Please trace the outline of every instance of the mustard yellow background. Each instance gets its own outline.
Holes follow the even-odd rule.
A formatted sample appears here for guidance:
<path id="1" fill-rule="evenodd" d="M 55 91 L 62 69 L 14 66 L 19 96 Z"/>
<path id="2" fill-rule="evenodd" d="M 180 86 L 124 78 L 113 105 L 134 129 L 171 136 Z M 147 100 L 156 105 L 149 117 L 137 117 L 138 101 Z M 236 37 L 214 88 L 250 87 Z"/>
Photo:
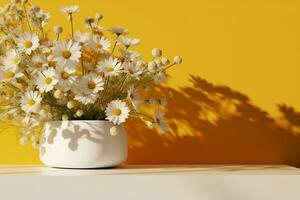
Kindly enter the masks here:
<path id="1" fill-rule="evenodd" d="M 49 30 L 55 25 L 63 25 L 66 32 L 70 28 L 65 16 L 58 10 L 65 5 L 79 4 L 81 12 L 75 15 L 75 27 L 84 30 L 83 20 L 87 16 L 100 12 L 104 14 L 102 25 L 106 27 L 119 26 L 128 27 L 132 37 L 141 38 L 141 44 L 138 48 L 146 58 L 150 58 L 150 52 L 153 47 L 160 47 L 171 58 L 177 54 L 183 57 L 184 63 L 169 71 L 170 76 L 168 86 L 179 90 L 180 87 L 194 88 L 190 80 L 190 74 L 201 78 L 215 85 L 223 85 L 248 97 L 254 107 L 260 109 L 273 119 L 277 119 L 280 115 L 277 104 L 283 103 L 294 108 L 293 114 L 297 114 L 300 109 L 300 5 L 300 1 L 294 0 L 253 0 L 249 1 L 231 0 L 154 0 L 148 1 L 132 0 L 31 0 L 31 2 L 40 6 L 51 14 Z M 14 133 L 14 129 L 2 131 L 0 137 L 0 164 L 39 163 L 37 153 L 29 147 L 20 147 Z M 160 156 L 159 152 L 148 160 L 132 149 L 129 163 L 152 163 L 160 163 L 169 162 L 176 163 L 176 159 L 170 161 L 166 156 Z M 179 126 L 178 132 L 185 132 L 178 136 L 174 130 L 172 140 L 184 137 L 184 134 L 191 136 L 197 132 L 197 125 L 191 128 L 188 121 Z M 195 158 L 190 155 L 188 160 L 177 160 L 177 162 L 218 162 L 218 158 L 202 160 L 196 156 L 201 149 L 197 149 L 194 153 Z M 243 138 L 243 130 L 249 131 L 246 125 L 244 127 L 236 124 L 241 135 L 232 136 L 229 140 L 239 142 L 239 138 Z M 271 142 L 277 142 L 283 138 L 274 139 L 275 135 L 271 134 L 262 140 Z M 248 160 L 238 159 L 225 159 L 219 158 L 219 162 L 243 162 Z M 255 133 L 267 131 L 263 125 L 251 130 Z M 262 161 L 270 155 L 260 158 L 259 153 L 251 155 L 253 159 L 257 154 L 257 158 L 251 161 Z M 233 152 L 241 152 L 239 157 L 247 157 L 247 153 L 243 155 L 242 147 L 237 147 Z M 268 162 L 285 162 L 275 157 Z M 276 148 L 275 154 L 282 154 L 281 147 Z M 0 5 L 4 5 L 9 0 L 1 0 Z M 222 142 L 219 147 L 214 144 L 216 148 L 225 148 Z M 176 103 L 173 99 L 173 109 L 176 109 Z M 191 113 L 190 119 L 198 119 Z M 137 142 L 137 146 L 142 145 L 133 139 L 132 142 Z M 188 147 L 189 141 L 182 141 L 188 143 L 183 147 Z M 197 95 L 191 98 L 197 101 Z M 1 124 L 1 129 L 5 129 L 5 125 Z M 180 124 L 181 122 L 175 119 L 175 123 Z M 205 130 L 198 130 L 200 132 L 205 134 Z M 273 148 L 269 148 L 271 156 Z M 253 149 L 257 148 L 254 141 Z M 156 147 L 155 141 L 151 147 Z M 263 143 L 258 148 L 264 148 Z M 199 122 L 199 129 L 203 128 Z M 233 123 L 232 130 L 236 129 Z M 226 135 L 221 139 L 226 140 Z M 192 150 L 185 153 L 191 154 Z M 216 157 L 218 154 L 210 154 Z M 249 142 L 257 140 L 254 138 Z M 188 102 L 184 102 L 187 107 Z M 221 135 L 223 130 L 219 130 Z"/>

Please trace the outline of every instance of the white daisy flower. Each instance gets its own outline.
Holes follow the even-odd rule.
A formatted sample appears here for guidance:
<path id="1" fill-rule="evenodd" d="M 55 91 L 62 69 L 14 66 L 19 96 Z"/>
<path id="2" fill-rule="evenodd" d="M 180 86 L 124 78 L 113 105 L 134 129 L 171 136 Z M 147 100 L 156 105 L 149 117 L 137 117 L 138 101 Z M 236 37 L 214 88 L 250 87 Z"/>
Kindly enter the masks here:
<path id="1" fill-rule="evenodd" d="M 75 100 L 85 105 L 90 104 L 91 104 L 95 103 L 99 96 L 98 94 L 92 94 L 94 93 L 88 94 L 86 94 L 82 92 L 80 93 L 76 93 L 75 98 L 74 96 L 74 100 Z"/>
<path id="2" fill-rule="evenodd" d="M 119 44 L 122 44 L 127 48 L 131 46 L 134 46 L 139 44 L 140 43 L 140 39 L 135 39 L 127 37 L 124 37 L 119 40 L 118 41 Z"/>
<path id="3" fill-rule="evenodd" d="M 79 12 L 79 6 L 77 5 L 73 5 L 71 6 L 65 6 L 61 8 L 61 12 L 68 14 L 77 13 Z"/>
<path id="4" fill-rule="evenodd" d="M 43 45 L 40 45 L 38 49 L 40 49 L 40 51 L 44 54 L 50 54 L 52 50 L 51 49 L 51 48 L 47 46 L 49 44 L 45 45 L 47 44 Z M 52 45 L 49 41 L 50 45 L 49 43 L 50 47 Z"/>
<path id="5" fill-rule="evenodd" d="M 17 66 L 18 66 L 21 61 L 21 57 L 20 56 L 15 50 L 12 49 L 10 50 L 6 53 L 6 55 L 3 59 L 3 65 L 6 66 L 12 67 Z"/>
<path id="6" fill-rule="evenodd" d="M 130 50 L 123 48 L 120 50 L 123 57 L 130 61 L 140 60 L 139 59 L 141 58 L 139 53 L 135 51 Z"/>
<path id="7" fill-rule="evenodd" d="M 140 76 L 143 72 L 143 70 L 140 65 L 136 62 L 127 62 L 127 61 L 123 63 L 124 72 L 128 73 L 130 76 L 136 78 L 138 81 L 140 78 Z"/>
<path id="8" fill-rule="evenodd" d="M 53 50 L 54 58 L 53 60 L 62 65 L 64 65 L 70 62 L 76 63 L 78 62 L 80 57 L 81 57 L 81 47 L 78 42 L 72 42 L 72 40 L 68 41 L 60 41 L 56 42 L 56 43 Z"/>
<path id="9" fill-rule="evenodd" d="M 57 88 L 63 91 L 67 91 L 71 89 L 76 80 L 75 76 L 73 75 L 75 72 L 76 71 L 74 67 L 71 66 L 71 67 L 59 65 L 55 70 L 58 75 L 59 81 L 58 79 L 58 83 L 56 87 Z"/>
<path id="10" fill-rule="evenodd" d="M 52 90 L 57 83 L 59 79 L 58 78 L 56 73 L 54 69 L 50 68 L 44 70 L 38 74 L 37 80 L 36 85 L 37 83 L 37 88 L 39 89 L 41 93 L 46 92 L 48 92 Z"/>
<path id="11" fill-rule="evenodd" d="M 29 15 L 33 24 L 38 27 L 44 27 L 47 23 L 50 17 L 50 14 L 45 12 L 39 8 L 37 7 L 31 7 L 34 8 L 29 10 Z"/>
<path id="12" fill-rule="evenodd" d="M 42 98 L 38 91 L 27 91 L 21 99 L 21 106 L 22 110 L 26 112 L 26 113 L 37 112 L 39 109 Z"/>
<path id="13" fill-rule="evenodd" d="M 31 61 L 34 69 L 39 70 L 39 71 L 45 69 L 43 68 L 48 67 L 48 64 L 46 56 L 43 54 L 38 54 L 40 55 L 36 55 L 32 56 Z"/>
<path id="14" fill-rule="evenodd" d="M 1 68 L 0 69 L 0 82 L 7 82 L 15 80 L 15 79 L 23 76 L 24 74 L 18 71 L 18 67 L 17 66 L 9 67 L 5 66 Z"/>
<path id="15" fill-rule="evenodd" d="M 102 61 L 99 61 L 97 65 L 96 71 L 100 73 L 103 72 L 105 76 L 111 77 L 112 76 L 118 76 L 122 71 L 122 63 L 119 62 L 117 58 L 113 58 L 112 56 Z"/>
<path id="16" fill-rule="evenodd" d="M 81 33 L 80 31 L 76 31 L 74 35 L 74 41 L 75 41 L 83 45 L 84 44 L 90 39 L 90 37 L 88 33 Z"/>
<path id="17" fill-rule="evenodd" d="M 131 102 L 134 108 L 134 109 L 138 110 L 141 104 L 141 97 L 137 89 L 135 89 L 133 85 L 131 85 L 128 90 L 127 93 L 127 97 Z"/>
<path id="18" fill-rule="evenodd" d="M 77 84 L 76 89 L 79 90 L 77 93 L 91 94 L 95 94 L 104 89 L 103 87 L 104 83 L 102 78 L 96 74 L 92 73 L 85 75 L 79 80 Z"/>
<path id="19" fill-rule="evenodd" d="M 49 67 L 56 68 L 57 64 L 57 62 L 53 59 L 55 59 L 51 53 L 46 59 Z M 69 61 L 71 62 L 69 62 L 64 65 L 69 64 L 74 64 L 74 68 L 76 63 L 74 62 Z M 62 62 L 61 65 L 63 65 Z"/>
<path id="20" fill-rule="evenodd" d="M 165 133 L 169 128 L 168 122 L 167 121 L 164 116 L 165 114 L 159 110 L 157 109 L 156 111 L 155 109 L 154 120 L 158 127 L 160 132 L 163 133 Z"/>
<path id="21" fill-rule="evenodd" d="M 107 38 L 98 36 L 99 35 L 94 35 L 92 39 L 91 39 L 89 43 L 92 48 L 96 51 L 109 51 L 111 45 L 109 40 Z"/>
<path id="22" fill-rule="evenodd" d="M 107 106 L 105 113 L 107 117 L 105 118 L 116 125 L 118 125 L 124 122 L 128 118 L 129 112 L 130 111 L 125 102 L 124 102 L 120 100 L 112 100 Z"/>
<path id="23" fill-rule="evenodd" d="M 33 51 L 38 48 L 39 44 L 39 39 L 37 35 L 36 34 L 32 34 L 27 32 L 20 36 L 20 37 L 17 42 L 18 43 L 18 47 L 20 50 L 20 51 L 24 52 L 29 55 L 31 55 L 32 51 Z"/>
<path id="24" fill-rule="evenodd" d="M 124 28 L 120 27 L 114 27 L 110 29 L 109 30 L 109 31 L 117 35 L 118 36 L 127 34 L 128 30 Z"/>
<path id="25" fill-rule="evenodd" d="M 88 21 L 90 20 L 88 19 L 85 20 L 89 20 L 87 21 L 86 22 L 86 28 L 88 28 L 92 30 L 92 32 L 97 33 L 102 33 L 105 29 L 105 28 L 99 25 L 92 22 L 90 24 Z M 91 19 L 94 21 L 94 18 Z"/>

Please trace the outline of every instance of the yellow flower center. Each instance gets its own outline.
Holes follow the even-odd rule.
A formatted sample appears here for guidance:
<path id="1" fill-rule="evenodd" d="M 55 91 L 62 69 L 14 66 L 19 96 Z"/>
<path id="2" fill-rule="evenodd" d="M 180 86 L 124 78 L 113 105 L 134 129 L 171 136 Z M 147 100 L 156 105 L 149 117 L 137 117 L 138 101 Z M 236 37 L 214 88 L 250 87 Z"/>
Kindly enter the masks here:
<path id="1" fill-rule="evenodd" d="M 113 114 L 117 116 L 120 116 L 122 112 L 121 109 L 117 108 L 116 107 L 113 111 Z"/>
<path id="2" fill-rule="evenodd" d="M 54 61 L 50 61 L 48 64 L 49 66 L 55 68 L 56 67 L 56 63 Z"/>
<path id="3" fill-rule="evenodd" d="M 16 56 L 13 60 L 13 62 L 14 64 L 18 64 L 20 61 L 19 57 Z"/>
<path id="4" fill-rule="evenodd" d="M 6 78 L 11 78 L 15 76 L 15 73 L 11 71 L 6 71 L 8 72 L 4 72 L 6 73 L 4 74 Z"/>
<path id="5" fill-rule="evenodd" d="M 102 46 L 104 45 L 98 44 L 97 43 L 96 48 L 100 49 L 104 47 Z"/>
<path id="6" fill-rule="evenodd" d="M 35 66 L 37 68 L 41 68 L 43 65 L 43 63 L 39 62 L 40 63 L 36 63 Z"/>
<path id="7" fill-rule="evenodd" d="M 115 69 L 111 66 L 108 66 L 106 69 L 107 72 L 113 72 L 114 70 Z"/>
<path id="8" fill-rule="evenodd" d="M 25 41 L 24 46 L 26 48 L 31 48 L 33 44 L 31 41 Z"/>
<path id="9" fill-rule="evenodd" d="M 28 105 L 32 106 L 36 103 L 34 99 L 29 99 L 27 103 L 28 103 Z"/>
<path id="10" fill-rule="evenodd" d="M 70 58 L 72 54 L 71 53 L 70 51 L 66 50 L 62 52 L 62 56 L 66 59 Z"/>
<path id="11" fill-rule="evenodd" d="M 68 74 L 70 73 L 68 73 L 64 71 L 64 72 L 61 73 L 61 77 L 64 79 L 68 79 L 70 75 Z"/>
<path id="12" fill-rule="evenodd" d="M 52 80 L 52 78 L 51 77 L 47 77 L 44 79 L 44 83 L 48 85 L 51 84 Z"/>
<path id="13" fill-rule="evenodd" d="M 97 86 L 96 85 L 93 81 L 89 81 L 88 83 L 88 87 L 89 89 L 93 89 Z"/>

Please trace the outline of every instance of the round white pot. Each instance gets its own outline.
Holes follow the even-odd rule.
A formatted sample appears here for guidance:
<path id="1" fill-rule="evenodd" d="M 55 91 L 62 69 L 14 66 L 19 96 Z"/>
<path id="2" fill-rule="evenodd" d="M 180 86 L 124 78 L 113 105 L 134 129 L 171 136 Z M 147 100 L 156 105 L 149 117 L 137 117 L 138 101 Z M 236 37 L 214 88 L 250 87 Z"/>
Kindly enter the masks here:
<path id="1" fill-rule="evenodd" d="M 117 166 L 126 160 L 128 151 L 126 134 L 123 125 L 116 126 L 117 133 L 114 137 L 110 133 L 110 128 L 114 125 L 108 121 L 76 120 L 73 121 L 54 121 L 45 123 L 41 139 L 40 152 L 40 159 L 46 166 L 64 168 L 101 168 Z"/>

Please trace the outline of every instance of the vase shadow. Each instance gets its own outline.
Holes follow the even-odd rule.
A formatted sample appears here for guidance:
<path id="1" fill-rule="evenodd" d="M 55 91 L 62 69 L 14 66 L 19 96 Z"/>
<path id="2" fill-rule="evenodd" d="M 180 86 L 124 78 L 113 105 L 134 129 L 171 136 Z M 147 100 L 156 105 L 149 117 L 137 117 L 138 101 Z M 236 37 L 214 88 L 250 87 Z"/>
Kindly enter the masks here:
<path id="1" fill-rule="evenodd" d="M 52 124 L 49 128 L 50 134 L 46 137 L 42 137 L 41 140 L 41 152 L 40 150 L 41 155 L 45 154 L 47 150 L 47 144 L 48 145 L 52 145 L 54 142 L 57 135 L 58 134 L 62 134 L 62 137 L 66 140 L 68 140 L 68 148 L 72 151 L 76 151 L 78 148 L 79 142 L 78 144 L 79 139 L 84 137 L 90 141 L 103 145 L 103 146 L 105 150 L 105 145 L 102 141 L 101 136 L 103 134 L 108 134 L 106 133 L 99 133 L 99 128 L 92 123 L 87 122 L 80 122 L 85 125 L 84 126 L 80 126 L 72 121 L 71 121 L 62 122 L 63 123 L 65 124 L 64 128 L 61 128 L 61 122 L 52 123 Z M 89 127 L 88 129 L 82 127 Z M 94 136 L 96 135 L 97 137 Z"/>
<path id="2" fill-rule="evenodd" d="M 300 138 L 290 129 L 280 126 L 268 113 L 257 106 L 253 105 L 249 97 L 226 86 L 217 86 L 198 76 L 191 75 L 190 80 L 192 86 L 183 87 L 176 90 L 165 86 L 157 88 L 155 92 L 164 92 L 171 91 L 175 96 L 168 101 L 166 117 L 170 120 L 170 131 L 163 135 L 154 130 L 150 130 L 142 123 L 137 124 L 136 122 L 129 121 L 126 126 L 129 137 L 129 157 L 126 163 L 133 164 L 241 164 L 291 164 L 296 166 L 300 166 Z M 299 115 L 295 110 L 282 109 L 282 104 L 279 109 L 287 120 L 295 126 L 300 126 Z"/>

